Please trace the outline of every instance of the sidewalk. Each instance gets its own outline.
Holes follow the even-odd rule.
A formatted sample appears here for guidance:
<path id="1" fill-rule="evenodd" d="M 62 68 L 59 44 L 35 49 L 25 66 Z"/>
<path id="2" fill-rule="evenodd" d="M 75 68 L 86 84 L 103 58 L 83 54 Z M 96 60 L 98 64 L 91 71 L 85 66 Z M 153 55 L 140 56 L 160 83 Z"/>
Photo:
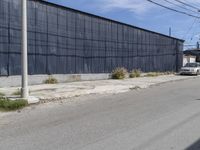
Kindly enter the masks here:
<path id="1" fill-rule="evenodd" d="M 115 94 L 125 92 L 132 90 L 147 88 L 153 85 L 159 84 L 167 82 L 182 80 L 196 78 L 198 77 L 190 76 L 185 76 L 167 75 L 163 75 L 165 76 L 151 77 L 143 77 L 130 79 L 120 80 L 109 80 L 87 81 L 75 82 L 65 83 L 55 84 L 51 84 L 33 85 L 29 87 L 30 89 L 30 95 L 38 98 L 42 101 L 50 101 L 64 99 L 90 94 Z M 11 87 L 7 88 L 0 88 L 0 92 L 5 94 L 5 95 L 9 97 L 14 97 L 13 93 L 19 91 L 20 87 Z"/>

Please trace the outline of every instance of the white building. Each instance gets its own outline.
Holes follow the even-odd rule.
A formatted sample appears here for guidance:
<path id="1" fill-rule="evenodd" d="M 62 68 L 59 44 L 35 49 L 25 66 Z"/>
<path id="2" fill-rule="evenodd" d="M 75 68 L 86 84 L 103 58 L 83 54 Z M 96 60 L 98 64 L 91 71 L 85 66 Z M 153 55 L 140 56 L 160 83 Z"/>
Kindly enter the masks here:
<path id="1" fill-rule="evenodd" d="M 196 56 L 188 55 L 183 55 L 183 66 L 184 66 L 188 63 L 196 62 Z"/>

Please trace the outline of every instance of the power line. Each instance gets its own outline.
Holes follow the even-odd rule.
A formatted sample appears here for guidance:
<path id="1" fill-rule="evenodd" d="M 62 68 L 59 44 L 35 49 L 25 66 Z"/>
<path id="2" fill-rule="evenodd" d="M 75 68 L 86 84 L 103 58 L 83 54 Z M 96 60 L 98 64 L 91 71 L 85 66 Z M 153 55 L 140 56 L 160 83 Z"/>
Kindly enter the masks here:
<path id="1" fill-rule="evenodd" d="M 199 10 L 196 11 L 189 9 L 183 6 L 177 4 L 173 2 L 167 0 L 163 0 L 168 3 L 176 6 L 183 9 L 190 11 L 194 13 L 197 13 L 198 11 Z"/>
<path id="2" fill-rule="evenodd" d="M 185 11 L 178 10 L 167 6 L 165 6 L 152 0 L 147 0 L 147 1 L 159 6 L 172 11 L 182 14 L 195 18 L 194 22 L 193 23 L 186 33 L 187 36 L 188 34 L 193 28 L 193 27 L 195 24 L 198 18 L 199 20 L 200 18 L 200 16 L 195 15 L 187 12 Z M 187 8 L 182 6 L 182 8 L 181 6 L 175 3 L 168 0 L 164 0 L 164 1 L 177 6 L 180 8 L 180 7 L 183 9 L 192 11 L 196 13 L 199 13 L 200 12 L 198 8 L 196 7 L 192 7 L 198 10 L 197 12 L 188 8 L 187 6 Z M 195 32 L 194 32 L 190 40 L 190 43 L 193 38 Z"/>
<path id="3" fill-rule="evenodd" d="M 182 4 L 187 6 L 198 10 L 199 12 L 200 10 L 200 8 L 194 6 L 179 0 L 174 0 Z"/>
<path id="4" fill-rule="evenodd" d="M 192 24 L 188 29 L 186 33 L 183 37 L 184 40 L 188 35 L 190 31 L 191 31 L 197 20 L 197 18 L 195 18 L 193 23 Z"/>
<path id="5" fill-rule="evenodd" d="M 190 3 L 194 4 L 199 7 L 200 7 L 200 3 L 196 1 L 195 2 L 191 2 L 186 0 L 183 1 L 186 3 Z"/>
<path id="6" fill-rule="evenodd" d="M 194 30 L 190 39 L 190 43 L 193 39 L 194 37 L 195 36 L 198 34 L 195 35 L 195 32 L 197 31 Z M 200 21 L 196 22 L 199 23 Z"/>
<path id="7" fill-rule="evenodd" d="M 190 14 L 186 12 L 174 9 L 163 5 L 151 0 L 147 0 L 147 1 L 159 6 L 172 11 L 182 14 L 192 17 L 200 19 L 200 17 L 192 14 Z"/>

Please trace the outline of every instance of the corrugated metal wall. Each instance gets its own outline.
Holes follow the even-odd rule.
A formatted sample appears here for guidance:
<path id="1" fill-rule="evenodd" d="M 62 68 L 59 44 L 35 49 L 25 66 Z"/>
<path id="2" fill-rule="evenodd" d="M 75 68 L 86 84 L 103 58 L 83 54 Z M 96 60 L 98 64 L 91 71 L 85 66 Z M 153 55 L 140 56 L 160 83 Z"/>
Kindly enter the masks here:
<path id="1" fill-rule="evenodd" d="M 130 70 L 136 68 L 140 69 L 143 71 L 175 71 L 181 67 L 182 63 L 182 56 L 183 42 L 179 40 L 137 28 L 132 27 L 127 25 L 99 17 L 53 5 L 35 0 L 28 0 L 28 42 L 29 74 L 58 74 L 81 73 L 108 73 L 117 67 L 125 67 Z M 21 71 L 20 59 L 21 23 L 21 0 L 0 0 L 0 75 L 19 75 Z"/>

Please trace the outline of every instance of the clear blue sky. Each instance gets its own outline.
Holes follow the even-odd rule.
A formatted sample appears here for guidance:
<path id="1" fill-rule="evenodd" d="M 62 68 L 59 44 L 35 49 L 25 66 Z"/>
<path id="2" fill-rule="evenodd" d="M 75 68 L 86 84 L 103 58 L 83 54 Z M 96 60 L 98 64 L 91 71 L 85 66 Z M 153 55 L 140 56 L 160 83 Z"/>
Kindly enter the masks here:
<path id="1" fill-rule="evenodd" d="M 168 34 L 170 26 L 172 29 L 172 36 L 186 40 L 185 44 L 195 44 L 199 40 L 200 30 L 200 19 L 197 19 L 168 10 L 155 5 L 145 0 L 46 0 L 50 2 L 55 3 L 76 9 L 91 13 L 123 22 L 154 31 L 159 32 L 164 34 Z M 183 11 L 200 17 L 200 13 L 196 13 L 188 10 L 183 9 L 179 7 L 180 6 L 184 8 L 189 9 L 196 11 L 195 8 L 188 7 L 173 0 L 167 0 L 174 3 L 177 5 L 177 6 L 168 3 L 164 0 L 154 0 L 154 1 L 162 4 L 169 7 Z M 200 0 L 181 0 L 186 3 L 194 6 L 200 8 Z"/>

